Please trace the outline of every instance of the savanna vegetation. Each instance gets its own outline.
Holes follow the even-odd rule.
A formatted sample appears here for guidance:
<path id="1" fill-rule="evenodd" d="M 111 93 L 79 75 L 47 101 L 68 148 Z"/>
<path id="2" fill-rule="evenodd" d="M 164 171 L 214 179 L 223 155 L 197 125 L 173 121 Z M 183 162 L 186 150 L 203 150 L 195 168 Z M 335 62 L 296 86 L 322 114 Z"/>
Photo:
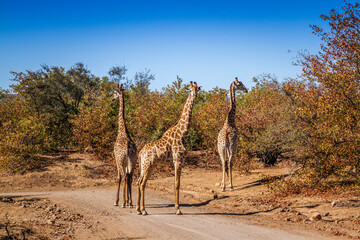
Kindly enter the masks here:
<path id="1" fill-rule="evenodd" d="M 274 165 L 280 160 L 294 162 L 297 166 L 294 178 L 282 180 L 279 185 L 282 190 L 304 186 L 318 186 L 330 179 L 338 183 L 350 183 L 360 186 L 360 12 L 360 4 L 346 3 L 340 11 L 333 10 L 327 15 L 320 16 L 328 24 L 323 28 L 316 26 L 311 26 L 315 35 L 321 38 L 322 42 L 320 52 L 314 54 L 302 53 L 298 62 L 303 68 L 302 74 L 297 78 L 278 82 L 275 76 L 265 74 L 254 77 L 254 85 L 248 94 L 241 93 L 237 94 L 237 126 L 239 134 L 237 164 L 238 169 L 248 169 L 253 162 L 261 162 L 268 166 Z M 157 139 L 177 120 L 187 95 L 185 82 L 179 77 L 169 85 L 160 90 L 152 90 L 149 85 L 156 76 L 147 69 L 137 73 L 132 77 L 127 77 L 127 70 L 125 66 L 111 68 L 108 75 L 101 77 L 95 76 L 81 63 L 77 63 L 69 69 L 55 66 L 42 66 L 38 71 L 13 72 L 14 80 L 11 90 L 0 90 L 0 166 L 2 170 L 13 172 L 23 172 L 35 169 L 41 164 L 41 154 L 65 148 L 94 152 L 100 159 L 111 158 L 113 145 L 117 131 L 118 102 L 112 102 L 112 95 L 115 85 L 120 82 L 126 86 L 125 105 L 126 120 L 129 132 L 139 149 L 146 143 Z M 225 119 L 228 108 L 228 90 L 217 88 L 200 92 L 193 110 L 192 127 L 187 140 L 187 150 L 206 150 L 216 152 L 216 139 Z"/>

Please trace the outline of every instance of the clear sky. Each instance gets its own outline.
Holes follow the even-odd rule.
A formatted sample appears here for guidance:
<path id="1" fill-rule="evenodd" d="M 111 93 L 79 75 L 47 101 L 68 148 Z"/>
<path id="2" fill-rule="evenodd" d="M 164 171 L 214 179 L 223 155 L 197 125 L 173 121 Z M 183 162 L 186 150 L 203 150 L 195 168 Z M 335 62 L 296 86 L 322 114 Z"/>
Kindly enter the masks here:
<path id="1" fill-rule="evenodd" d="M 275 0 L 239 1 L 196 1 L 178 0 L 156 1 L 119 0 L 85 1 L 68 0 L 58 1 L 13 1 L 0 0 L 0 87 L 7 90 L 12 83 L 10 71 L 38 70 L 42 64 L 62 66 L 68 69 L 77 62 L 83 62 L 95 76 L 105 76 L 111 67 L 126 65 L 129 77 L 146 68 L 156 75 L 150 87 L 158 90 L 175 80 L 178 74 L 185 82 L 196 81 L 207 90 L 216 87 L 227 88 L 236 75 L 248 88 L 252 86 L 252 77 L 265 73 L 275 74 L 281 80 L 287 77 L 294 77 L 301 72 L 301 68 L 292 65 L 298 51 L 304 49 L 314 53 L 320 49 L 320 39 L 312 34 L 309 24 L 325 26 L 325 22 L 319 18 L 320 14 L 327 14 L 331 8 L 340 10 L 343 5 L 343 0 L 319 0 L 279 1 Z"/>

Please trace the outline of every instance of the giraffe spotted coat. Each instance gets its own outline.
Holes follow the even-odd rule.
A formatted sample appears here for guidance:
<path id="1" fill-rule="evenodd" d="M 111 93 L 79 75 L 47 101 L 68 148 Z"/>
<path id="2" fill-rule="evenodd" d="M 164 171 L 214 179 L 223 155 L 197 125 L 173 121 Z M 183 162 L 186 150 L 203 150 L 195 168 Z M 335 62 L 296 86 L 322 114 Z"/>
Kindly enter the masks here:
<path id="1" fill-rule="evenodd" d="M 118 207 L 120 186 L 123 179 L 123 200 L 122 207 L 125 207 L 126 204 L 132 207 L 132 202 L 131 189 L 132 179 L 134 168 L 137 158 L 137 151 L 136 146 L 128 134 L 125 122 L 124 115 L 124 89 L 122 85 L 115 89 L 113 99 L 119 99 L 120 104 L 119 105 L 118 130 L 118 134 L 114 146 L 114 154 L 116 162 L 118 174 L 117 175 L 117 190 L 114 205 Z"/>
<path id="2" fill-rule="evenodd" d="M 183 108 L 179 119 L 176 124 L 169 128 L 160 139 L 145 145 L 139 153 L 140 175 L 138 182 L 138 195 L 137 210 L 138 214 L 147 215 L 144 204 L 144 195 L 146 183 L 151 173 L 152 168 L 159 160 L 172 159 L 175 170 L 175 206 L 176 214 L 181 214 L 179 206 L 179 193 L 180 183 L 181 167 L 186 155 L 185 141 L 187 137 L 190 127 L 191 115 L 194 102 L 200 87 L 198 87 L 196 81 L 194 84 L 190 82 L 189 94 Z"/>
<path id="3" fill-rule="evenodd" d="M 232 175 L 233 158 L 236 154 L 237 142 L 237 132 L 235 124 L 236 104 L 236 100 L 235 91 L 241 90 L 247 93 L 247 90 L 243 84 L 236 79 L 230 84 L 230 109 L 225 121 L 223 128 L 220 131 L 218 137 L 218 151 L 221 161 L 222 165 L 223 175 L 221 187 L 222 191 L 225 191 L 225 172 L 229 177 L 229 188 L 231 191 L 233 190 Z"/>

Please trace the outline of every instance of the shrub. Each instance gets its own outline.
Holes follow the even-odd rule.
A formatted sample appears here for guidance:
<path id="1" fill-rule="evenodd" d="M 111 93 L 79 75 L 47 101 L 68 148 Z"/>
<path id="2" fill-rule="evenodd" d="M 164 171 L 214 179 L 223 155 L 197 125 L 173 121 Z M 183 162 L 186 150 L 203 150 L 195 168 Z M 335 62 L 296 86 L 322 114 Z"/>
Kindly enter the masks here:
<path id="1" fill-rule="evenodd" d="M 0 169 L 11 172 L 24 172 L 28 170 L 32 170 L 38 168 L 41 164 L 39 154 L 40 154 L 52 149 L 54 143 L 47 133 L 49 128 L 44 124 L 46 116 L 42 115 L 38 116 L 27 109 L 24 103 L 24 101 L 9 94 L 7 97 L 1 99 L 0 106 L 0 126 Z"/>
<path id="2" fill-rule="evenodd" d="M 360 55 L 358 50 L 360 46 L 358 40 L 360 28 L 360 4 L 345 3 L 342 12 L 332 10 L 328 16 L 322 14 L 321 18 L 328 22 L 330 29 L 327 31 L 317 26 L 312 26 L 314 33 L 322 38 L 321 50 L 318 54 L 310 55 L 305 55 L 301 62 L 303 66 L 303 79 L 286 82 L 286 88 L 296 105 L 296 115 L 299 120 L 304 138 L 302 146 L 304 150 L 303 155 L 297 161 L 302 167 L 301 175 L 312 180 L 310 184 L 315 185 L 331 176 L 335 176 L 341 180 L 352 179 L 360 180 L 360 123 L 359 119 L 360 113 L 360 76 L 359 63 Z"/>
<path id="3" fill-rule="evenodd" d="M 274 165 L 280 157 L 281 158 L 293 156 L 294 148 L 294 143 L 298 141 L 299 136 L 294 114 L 292 108 L 290 100 L 283 92 L 281 86 L 274 77 L 267 75 L 263 75 L 254 79 L 256 85 L 248 94 L 244 95 L 239 99 L 237 115 L 237 123 L 239 135 L 239 150 L 241 158 L 247 159 L 255 157 L 266 165 Z"/>
<path id="4" fill-rule="evenodd" d="M 113 146 L 116 136 L 116 130 L 115 119 L 117 116 L 112 101 L 111 97 L 107 91 L 95 91 L 92 89 L 85 93 L 84 102 L 79 108 L 79 114 L 71 120 L 73 127 L 73 145 L 84 151 L 86 150 L 90 150 L 96 154 L 99 158 L 103 159 L 112 155 Z"/>

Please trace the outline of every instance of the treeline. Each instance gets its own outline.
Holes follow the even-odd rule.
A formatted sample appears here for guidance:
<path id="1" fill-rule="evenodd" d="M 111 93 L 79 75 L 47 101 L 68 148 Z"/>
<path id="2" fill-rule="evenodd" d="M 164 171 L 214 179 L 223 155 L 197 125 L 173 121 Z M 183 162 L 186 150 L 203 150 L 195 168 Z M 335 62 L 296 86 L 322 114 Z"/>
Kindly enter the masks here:
<path id="1" fill-rule="evenodd" d="M 274 165 L 279 159 L 294 161 L 298 167 L 296 173 L 299 178 L 292 178 L 292 186 L 304 184 L 313 186 L 330 177 L 334 177 L 338 180 L 360 183 L 360 65 L 360 43 L 359 39 L 360 25 L 359 11 L 360 5 L 345 3 L 341 12 L 331 11 L 328 16 L 321 16 L 329 25 L 329 29 L 325 30 L 317 26 L 312 26 L 314 33 L 322 39 L 321 51 L 316 54 L 302 54 L 298 63 L 303 66 L 302 75 L 296 79 L 289 79 L 279 83 L 273 75 L 262 75 L 254 77 L 255 86 L 246 94 L 241 93 L 237 95 L 237 124 L 239 140 L 237 161 L 238 167 L 250 164 L 254 161 L 260 161 L 267 165 Z M 40 154 L 62 148 L 93 151 L 101 158 L 111 157 L 113 145 L 117 132 L 118 102 L 112 102 L 113 87 L 119 82 L 124 83 L 127 90 L 125 94 L 125 114 L 129 132 L 139 149 L 146 143 L 157 139 L 172 125 L 176 122 L 187 95 L 185 89 L 186 85 L 180 77 L 160 91 L 149 89 L 154 76 L 148 69 L 137 73 L 132 77 L 126 76 L 126 67 L 112 67 L 106 77 L 94 76 L 83 64 L 77 63 L 71 69 L 43 66 L 40 70 L 13 73 L 15 83 L 12 87 L 13 95 L 3 89 L 0 94 L 0 167 L 5 170 L 19 172 L 37 168 Z M 223 124 L 229 107 L 227 89 L 214 88 L 208 91 L 200 91 L 194 107 L 191 129 L 187 141 L 188 150 L 216 150 L 217 135 Z M 197 83 L 202 84 L 200 78 Z"/>

